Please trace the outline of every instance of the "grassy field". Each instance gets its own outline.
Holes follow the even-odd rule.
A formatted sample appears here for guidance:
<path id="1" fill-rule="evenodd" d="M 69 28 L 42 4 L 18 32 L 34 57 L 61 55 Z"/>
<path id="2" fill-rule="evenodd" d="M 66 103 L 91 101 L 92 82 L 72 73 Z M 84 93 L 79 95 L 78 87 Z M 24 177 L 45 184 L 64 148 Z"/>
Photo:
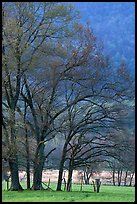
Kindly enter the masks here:
<path id="1" fill-rule="evenodd" d="M 72 192 L 63 192 L 65 191 L 58 192 L 54 189 L 56 189 L 56 185 L 51 183 L 50 187 L 55 191 L 47 191 L 45 190 L 41 191 L 25 190 L 21 192 L 14 192 L 3 190 L 6 189 L 6 185 L 3 181 L 3 184 L 2 189 L 3 187 L 2 196 L 2 202 L 134 202 L 135 200 L 135 189 L 134 187 L 114 186 L 104 186 L 102 185 L 100 189 L 100 193 L 93 192 L 93 187 L 90 185 L 84 185 L 82 191 L 80 191 L 80 185 L 73 184 L 73 187 Z M 25 188 L 25 185 L 21 185 L 24 186 Z"/>

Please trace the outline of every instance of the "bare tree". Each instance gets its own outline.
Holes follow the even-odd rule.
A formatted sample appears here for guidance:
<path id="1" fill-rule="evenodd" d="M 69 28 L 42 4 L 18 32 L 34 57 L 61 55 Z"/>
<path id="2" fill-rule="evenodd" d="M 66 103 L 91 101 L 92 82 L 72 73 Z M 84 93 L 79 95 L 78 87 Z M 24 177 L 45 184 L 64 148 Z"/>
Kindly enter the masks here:
<path id="1" fill-rule="evenodd" d="M 124 182 L 124 185 L 127 185 L 127 178 L 131 173 L 130 179 L 131 177 L 131 183 L 133 178 L 132 177 L 134 174 L 135 163 L 134 158 L 135 157 L 134 140 L 130 134 L 131 133 L 125 131 L 125 135 L 126 133 L 128 136 L 128 138 L 126 142 L 123 146 L 122 151 L 117 150 L 119 149 L 114 150 L 117 151 L 118 155 L 119 155 L 118 159 L 114 158 L 109 160 L 108 162 L 110 167 L 112 170 L 113 185 L 114 185 L 118 184 L 116 185 L 120 186 L 122 181 Z M 130 181 L 129 184 L 130 185 L 131 185 Z M 120 142 L 121 144 L 121 139 Z"/>
<path id="2" fill-rule="evenodd" d="M 38 55 L 37 54 L 38 48 L 39 50 L 44 43 L 48 49 L 51 39 L 56 39 L 61 38 L 65 35 L 67 37 L 73 33 L 73 28 L 71 34 L 69 31 L 69 27 L 70 21 L 73 25 L 73 18 L 77 16 L 73 12 L 73 8 L 70 6 L 66 7 L 65 4 L 52 2 L 4 2 L 2 7 L 3 11 L 3 28 L 2 32 L 3 36 L 3 49 L 2 47 L 3 55 L 3 94 L 5 103 L 9 108 L 9 116 L 12 122 L 10 125 L 11 130 L 10 141 L 14 150 L 16 149 L 16 127 L 15 129 L 16 119 L 15 112 L 17 105 L 20 93 L 21 85 L 23 83 L 22 78 L 25 72 L 29 70 L 33 67 Z M 18 190 L 22 189 L 19 183 L 18 172 L 18 163 L 17 152 L 18 151 L 14 151 L 14 159 L 9 159 L 10 168 L 11 174 L 11 190 Z M 58 25 L 58 21 L 60 22 Z"/>
<path id="3" fill-rule="evenodd" d="M 11 131 L 10 139 L 12 149 L 16 149 L 14 152 L 14 159 L 11 164 L 12 183 L 11 190 L 17 190 L 21 189 L 18 178 L 18 160 L 16 145 L 17 140 L 16 129 L 16 110 L 21 108 L 21 104 L 19 104 L 19 96 L 23 99 L 28 106 L 27 111 L 31 112 L 32 124 L 28 119 L 27 122 L 31 128 L 35 136 L 36 146 L 34 162 L 34 170 L 33 189 L 37 190 L 42 188 L 42 172 L 44 165 L 45 159 L 54 149 L 54 148 L 46 155 L 44 155 L 45 143 L 64 132 L 65 134 L 65 142 L 60 163 L 57 190 L 61 190 L 61 185 L 63 169 L 66 158 L 67 152 L 72 141 L 78 134 L 80 139 L 82 134 L 87 137 L 87 132 L 92 131 L 94 139 L 95 134 L 100 135 L 97 131 L 98 128 L 105 133 L 109 128 L 110 124 L 117 119 L 117 113 L 121 111 L 121 107 L 119 108 L 119 103 L 121 103 L 131 96 L 131 82 L 129 74 L 125 64 L 121 64 L 120 67 L 112 72 L 112 65 L 107 58 L 96 44 L 96 39 L 92 31 L 88 26 L 84 27 L 74 23 L 74 16 L 76 15 L 72 8 L 60 2 L 23 2 L 3 3 L 3 65 L 4 69 L 3 76 L 3 85 L 4 105 L 8 107 Z M 79 164 L 83 162 L 85 153 L 82 146 L 82 153 L 83 157 Z M 82 110 L 77 118 L 77 114 L 78 109 Z M 67 125 L 67 133 L 62 129 Z M 10 58 L 14 59 L 12 64 Z M 75 114 L 72 109 L 76 110 Z"/>
<path id="4" fill-rule="evenodd" d="M 86 63 L 86 71 L 84 68 L 84 74 L 82 68 L 78 72 L 75 80 L 74 71 L 70 81 L 66 85 L 65 95 L 66 103 L 68 107 L 67 111 L 67 115 L 63 117 L 64 123 L 64 128 L 63 132 L 65 136 L 65 141 L 61 159 L 60 163 L 57 190 L 61 190 L 61 186 L 63 167 L 67 156 L 67 152 L 70 148 L 71 152 L 70 163 L 70 171 L 72 171 L 72 166 L 83 165 L 83 162 L 88 161 L 92 154 L 101 157 L 101 155 L 107 156 L 111 155 L 115 155 L 109 152 L 109 148 L 115 147 L 117 144 L 114 143 L 114 134 L 112 134 L 112 131 L 119 131 L 119 127 L 115 125 L 116 122 L 123 113 L 126 114 L 126 110 L 125 105 L 121 103 L 130 96 L 129 90 L 125 88 L 126 86 L 130 84 L 130 77 L 126 71 L 125 65 L 121 65 L 121 68 L 118 69 L 118 76 L 115 72 L 113 76 L 108 78 L 110 65 L 102 58 L 101 53 L 98 53 L 98 60 L 91 55 L 91 59 L 88 61 L 93 64 L 94 68 L 88 69 L 88 65 Z M 85 143 L 83 141 L 80 145 L 80 138 L 84 137 L 88 131 L 93 133 L 88 137 Z M 76 99 L 81 97 L 82 100 L 78 100 L 76 104 L 69 105 L 72 100 Z M 74 158 L 78 151 L 80 156 L 75 158 L 80 161 L 74 162 Z M 95 143 L 98 145 L 95 147 L 90 147 L 90 143 Z M 122 80 L 127 80 L 124 87 L 122 83 Z M 89 90 L 89 84 L 92 87 Z M 76 143 L 72 144 L 75 139 Z M 95 148 L 94 152 L 90 151 Z M 117 85 L 119 85 L 119 89 L 117 89 Z M 85 153 L 84 148 L 86 148 Z M 69 173 L 72 175 L 72 172 Z M 122 72 L 119 70 L 123 70 Z M 90 76 L 91 78 L 87 77 Z M 89 93 L 89 95 L 86 94 Z"/>

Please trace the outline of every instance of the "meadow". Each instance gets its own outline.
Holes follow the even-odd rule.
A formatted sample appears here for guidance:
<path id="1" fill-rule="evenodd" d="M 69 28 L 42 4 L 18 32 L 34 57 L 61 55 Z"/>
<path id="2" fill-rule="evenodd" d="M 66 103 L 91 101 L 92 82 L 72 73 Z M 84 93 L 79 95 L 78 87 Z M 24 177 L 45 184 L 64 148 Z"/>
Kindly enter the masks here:
<path id="1" fill-rule="evenodd" d="M 80 191 L 80 185 L 76 184 L 73 184 L 71 192 L 60 191 L 56 191 L 56 185 L 55 183 L 51 183 L 50 187 L 54 190 L 53 191 L 43 190 L 40 191 L 26 190 L 20 192 L 10 191 L 5 190 L 6 188 L 6 184 L 4 181 L 2 187 L 3 188 L 2 193 L 2 202 L 134 202 L 135 200 L 135 187 L 115 186 L 113 186 L 101 185 L 100 191 L 99 193 L 93 192 L 93 186 L 89 185 L 83 185 L 82 191 Z M 25 188 L 25 184 L 21 185 Z"/>

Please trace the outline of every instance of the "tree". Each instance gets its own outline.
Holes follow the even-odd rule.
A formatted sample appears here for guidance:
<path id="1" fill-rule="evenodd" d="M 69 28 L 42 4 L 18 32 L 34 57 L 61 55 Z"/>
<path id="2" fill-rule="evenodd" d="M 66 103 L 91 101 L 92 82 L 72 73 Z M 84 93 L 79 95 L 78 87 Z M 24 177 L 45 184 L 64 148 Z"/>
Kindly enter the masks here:
<path id="1" fill-rule="evenodd" d="M 94 176 L 94 174 L 98 173 L 103 169 L 102 166 L 102 161 L 98 161 L 96 162 L 95 160 L 94 162 L 89 164 L 85 164 L 84 168 L 83 166 L 84 176 L 84 181 L 86 185 L 91 183 L 89 183 L 90 179 Z"/>
<path id="2" fill-rule="evenodd" d="M 79 96 L 83 90 L 80 86 L 78 91 L 75 83 L 80 84 L 82 80 L 76 81 L 72 84 L 66 85 L 67 89 L 65 91 L 66 103 L 68 107 L 67 111 L 63 117 L 60 123 L 64 125 L 61 130 L 65 137 L 64 145 L 60 162 L 58 182 L 57 190 L 61 189 L 62 176 L 63 172 L 64 164 L 67 158 L 69 160 L 69 164 L 68 189 L 70 189 L 70 182 L 72 178 L 72 173 L 75 168 L 79 166 L 83 166 L 89 163 L 97 161 L 104 161 L 107 157 L 112 156 L 118 158 L 119 155 L 115 154 L 110 150 L 118 148 L 119 144 L 115 138 L 116 133 L 118 139 L 118 133 L 120 130 L 119 124 L 115 125 L 116 121 L 123 115 L 125 118 L 126 109 L 124 105 L 120 105 L 117 99 L 113 98 L 112 91 L 106 93 L 106 97 L 104 94 L 105 90 L 109 91 L 110 88 L 113 88 L 114 92 L 113 93 L 115 97 L 119 91 L 115 89 L 114 83 L 109 81 L 109 86 L 108 86 L 107 79 L 99 78 L 99 72 L 95 81 L 94 80 L 94 90 L 92 86 L 92 89 L 96 94 L 83 98 L 82 102 L 80 102 L 69 107 L 70 102 Z M 102 67 L 98 63 L 97 67 L 100 72 Z M 85 81 L 84 88 L 88 86 Z M 106 82 L 106 84 L 102 84 L 102 80 Z M 107 76 L 106 71 L 103 77 Z M 89 91 L 85 89 L 85 94 Z M 71 88 L 69 91 L 68 87 Z M 95 86 L 96 81 L 97 86 Z M 121 91 L 121 96 L 123 94 Z M 92 83 L 92 80 L 89 82 Z M 94 158 L 93 160 L 90 158 Z"/>
<path id="3" fill-rule="evenodd" d="M 130 175 L 131 182 L 129 182 L 129 185 L 131 185 L 134 174 L 134 166 L 135 168 L 134 158 L 135 154 L 134 156 L 135 149 L 134 151 L 134 140 L 130 134 L 131 133 L 127 132 L 128 137 L 126 142 L 123 146 L 122 151 L 117 151 L 119 150 L 115 149 L 115 152 L 116 150 L 119 156 L 119 159 L 114 159 L 116 158 L 111 159 L 108 161 L 109 165 L 112 170 L 113 185 L 115 186 L 117 184 L 119 186 L 120 186 L 123 178 L 122 179 L 122 175 L 124 178 L 123 183 L 124 181 L 124 185 L 127 185 L 127 176 Z M 126 134 L 126 130 L 125 133 L 123 134 Z M 121 141 L 118 142 L 121 143 Z M 117 175 L 117 180 L 116 178 Z"/>
<path id="4" fill-rule="evenodd" d="M 94 130 L 99 126 L 100 130 L 107 130 L 107 126 L 114 120 L 117 115 L 119 102 L 126 100 L 131 93 L 130 88 L 130 77 L 124 64 L 121 65 L 117 72 L 112 75 L 111 65 L 108 58 L 104 56 L 102 51 L 96 43 L 95 36 L 88 26 L 82 26 L 74 23 L 73 19 L 75 14 L 71 7 L 66 7 L 66 4 L 51 2 L 40 3 L 34 2 L 5 3 L 3 8 L 6 13 L 7 24 L 4 20 L 3 59 L 4 69 L 3 80 L 4 94 L 8 111 L 12 110 L 14 122 L 12 126 L 12 142 L 14 141 L 14 148 L 16 141 L 15 126 L 16 122 L 15 111 L 19 106 L 21 111 L 21 105 L 18 100 L 20 96 L 28 106 L 27 110 L 31 113 L 32 124 L 29 120 L 29 123 L 35 136 L 36 146 L 34 162 L 34 170 L 33 189 L 37 190 L 42 188 L 42 172 L 44 165 L 45 159 L 54 149 L 50 151 L 47 155 L 44 155 L 45 143 L 57 136 L 62 132 L 62 128 L 66 123 L 62 117 L 66 117 L 67 121 L 69 120 L 69 112 L 72 107 L 83 108 L 84 117 L 82 121 L 75 117 L 76 128 L 72 127 L 68 128 L 69 131 L 63 148 L 62 159 L 60 166 L 59 176 L 57 190 L 61 190 L 61 182 L 64 163 L 68 146 L 72 138 L 76 136 L 76 131 L 78 134 L 87 133 L 83 130 L 86 126 L 86 130 L 90 129 L 90 124 Z M 15 59 L 13 64 L 9 62 L 11 57 Z M 66 93 L 68 93 L 66 102 L 64 104 L 64 99 L 66 99 Z M 18 173 L 18 169 L 16 164 L 16 173 Z M 18 189 L 17 185 L 14 189 Z M 14 79 L 17 79 L 15 84 Z"/>
<path id="5" fill-rule="evenodd" d="M 16 149 L 16 138 L 17 138 L 15 125 L 16 121 L 15 111 L 17 106 L 18 101 L 23 77 L 26 71 L 30 70 L 30 67 L 33 67 L 33 64 L 36 59 L 36 55 L 38 50 L 43 44 L 45 41 L 50 47 L 50 39 L 57 39 L 61 37 L 70 35 L 68 28 L 71 21 L 72 23 L 74 15 L 71 6 L 66 7 L 63 3 L 48 2 L 43 3 L 33 2 L 3 2 L 3 25 L 2 29 L 3 37 L 3 49 L 2 47 L 3 55 L 3 94 L 5 103 L 8 107 L 9 116 L 12 122 L 10 125 L 11 133 L 9 137 L 12 144 L 12 148 Z M 10 169 L 11 173 L 11 190 L 18 190 L 22 189 L 19 183 L 18 172 L 18 166 L 17 149 L 14 153 L 14 159 L 9 158 Z"/>
<path id="6" fill-rule="evenodd" d="M 34 180 L 40 183 L 38 184 L 33 184 L 33 188 L 41 188 L 41 182 L 42 170 L 44 165 L 45 157 L 43 156 L 44 148 L 44 143 L 52 139 L 52 132 L 58 127 L 54 127 L 55 121 L 59 115 L 61 115 L 68 108 L 63 106 L 58 106 L 58 104 L 63 92 L 62 85 L 68 76 L 71 69 L 76 66 L 79 66 L 85 62 L 88 56 L 87 51 L 91 48 L 87 45 L 84 44 L 89 42 L 88 35 L 90 35 L 89 31 L 85 29 L 82 31 L 80 26 L 77 30 L 81 33 L 83 32 L 83 40 L 86 35 L 85 41 L 77 43 L 79 46 L 75 52 L 78 51 L 75 55 L 71 51 L 65 60 L 63 55 L 60 56 L 60 49 L 58 52 L 58 45 L 57 48 L 56 58 L 49 63 L 50 70 L 47 69 L 46 76 L 44 74 L 44 78 L 43 82 L 38 82 L 38 75 L 31 77 L 31 82 L 30 84 L 25 75 L 24 76 L 24 83 L 22 89 L 21 94 L 23 98 L 27 103 L 31 111 L 35 126 L 35 132 L 37 144 L 36 157 L 35 155 L 36 161 L 34 165 L 36 165 L 36 170 L 33 171 L 39 176 L 34 176 Z M 75 48 L 73 44 L 69 44 L 69 47 Z M 62 56 L 62 62 L 59 61 Z M 64 51 L 67 47 L 62 48 Z M 37 160 L 42 164 L 38 164 Z M 83 49 L 82 52 L 78 50 Z M 66 51 L 67 53 L 68 46 Z M 76 103 L 77 101 L 72 102 Z M 44 54 L 43 56 L 45 56 L 45 52 Z M 39 112 L 39 114 L 36 113 Z M 71 58 L 70 56 L 71 53 Z"/>

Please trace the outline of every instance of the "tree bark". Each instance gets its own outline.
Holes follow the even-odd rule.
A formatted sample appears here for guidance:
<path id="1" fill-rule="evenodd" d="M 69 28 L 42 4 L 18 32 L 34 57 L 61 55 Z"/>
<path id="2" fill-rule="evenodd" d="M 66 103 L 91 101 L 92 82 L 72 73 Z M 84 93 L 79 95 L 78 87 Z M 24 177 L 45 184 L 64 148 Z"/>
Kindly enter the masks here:
<path id="1" fill-rule="evenodd" d="M 16 144 L 16 140 L 15 123 L 15 110 L 13 109 L 11 109 L 10 116 L 10 120 L 12 121 L 10 125 L 11 125 L 11 128 L 10 149 L 11 147 L 10 151 L 9 166 L 11 174 L 11 183 L 10 190 L 13 191 L 18 191 L 23 190 L 23 189 L 20 184 L 19 181 L 18 163 L 17 149 Z"/>
<path id="2" fill-rule="evenodd" d="M 20 184 L 19 181 L 18 166 L 18 162 L 16 157 L 16 160 L 13 160 L 9 161 L 9 165 L 11 174 L 11 183 L 10 190 L 13 191 L 18 191 L 23 190 L 23 189 Z"/>
<path id="3" fill-rule="evenodd" d="M 44 149 L 45 145 L 42 143 L 38 148 L 35 156 L 34 167 L 33 180 L 33 184 L 32 188 L 35 190 L 40 190 L 44 189 L 42 185 L 42 173 L 44 165 L 45 159 L 44 153 Z"/>
<path id="4" fill-rule="evenodd" d="M 30 166 L 28 162 L 27 163 L 27 169 L 26 167 L 27 175 L 27 189 L 31 189 L 30 184 Z"/>
<path id="5" fill-rule="evenodd" d="M 26 131 L 26 148 L 27 156 L 26 161 L 26 165 L 27 179 L 27 189 L 30 189 L 30 157 L 29 153 L 30 155 L 29 150 L 28 137 L 27 132 L 27 128 Z"/>
<path id="6" fill-rule="evenodd" d="M 72 190 L 72 177 L 74 166 L 74 158 L 73 155 L 70 159 L 69 164 L 68 177 L 67 186 L 67 190 L 68 192 Z"/>
<path id="7" fill-rule="evenodd" d="M 23 190 L 23 189 L 20 184 L 19 181 L 18 164 L 18 159 L 16 143 L 16 139 L 15 122 L 15 111 L 13 107 L 10 112 L 10 116 L 11 124 L 10 123 L 11 129 L 10 144 L 9 149 L 10 147 L 10 151 L 9 166 L 11 174 L 11 185 L 10 190 L 13 191 L 18 191 Z"/>
<path id="8" fill-rule="evenodd" d="M 29 152 L 28 152 L 29 150 L 28 150 L 28 146 L 26 146 L 27 150 L 28 150 L 27 152 L 27 166 L 26 166 L 26 172 L 27 172 L 27 189 L 30 189 L 30 161 L 29 161 Z M 27 145 L 27 144 L 26 144 Z"/>
<path id="9" fill-rule="evenodd" d="M 94 191 L 95 192 L 96 192 L 96 188 L 94 180 L 92 180 Z"/>
<path id="10" fill-rule="evenodd" d="M 101 184 L 100 179 L 96 179 L 96 181 L 97 193 L 99 193 L 100 187 Z"/>
<path id="11" fill-rule="evenodd" d="M 133 181 L 134 171 L 130 176 L 130 181 L 129 186 L 132 186 L 132 179 Z"/>
<path id="12" fill-rule="evenodd" d="M 90 184 L 89 183 L 90 177 L 91 177 L 91 173 L 88 174 L 87 170 L 85 170 L 84 173 L 84 180 L 86 185 Z"/>
<path id="13" fill-rule="evenodd" d="M 73 169 L 69 169 L 68 177 L 67 186 L 67 191 L 71 191 L 72 187 L 72 179 Z"/>
<path id="14" fill-rule="evenodd" d="M 57 185 L 57 189 L 55 190 L 60 191 L 61 191 L 62 179 L 63 174 L 64 164 L 66 155 L 67 145 L 67 141 L 64 145 L 61 158 L 59 169 L 58 181 Z"/>
<path id="15" fill-rule="evenodd" d="M 126 181 L 128 172 L 127 170 L 126 173 L 124 181 L 124 186 L 126 186 L 126 185 L 127 179 Z"/>
<path id="16" fill-rule="evenodd" d="M 24 99 L 25 103 L 27 103 L 29 106 L 30 107 L 34 122 L 35 126 L 35 135 L 37 143 L 37 148 L 35 156 L 34 166 L 33 179 L 33 184 L 32 188 L 35 190 L 39 190 L 43 189 L 42 182 L 42 173 L 44 165 L 45 160 L 44 151 L 44 143 L 42 143 L 43 140 L 41 134 L 40 136 L 40 131 L 37 118 L 36 113 L 33 102 L 31 94 L 29 87 L 27 83 L 26 77 L 24 74 L 24 82 L 27 94 L 27 98 L 22 92 L 22 95 Z"/>
<path id="17" fill-rule="evenodd" d="M 25 105 L 24 110 L 24 117 L 25 131 L 26 146 L 27 159 L 26 157 L 26 165 L 27 179 L 27 189 L 30 189 L 30 155 L 29 148 L 28 133 L 26 123 L 26 115 L 27 107 L 26 102 L 25 100 L 24 107 Z"/>
<path id="18" fill-rule="evenodd" d="M 121 184 L 122 173 L 122 169 L 121 171 L 119 170 L 118 170 L 118 186 L 122 185 Z"/>
<path id="19" fill-rule="evenodd" d="M 113 176 L 112 174 L 113 180 L 113 184 L 115 187 L 115 170 L 113 170 Z"/>

